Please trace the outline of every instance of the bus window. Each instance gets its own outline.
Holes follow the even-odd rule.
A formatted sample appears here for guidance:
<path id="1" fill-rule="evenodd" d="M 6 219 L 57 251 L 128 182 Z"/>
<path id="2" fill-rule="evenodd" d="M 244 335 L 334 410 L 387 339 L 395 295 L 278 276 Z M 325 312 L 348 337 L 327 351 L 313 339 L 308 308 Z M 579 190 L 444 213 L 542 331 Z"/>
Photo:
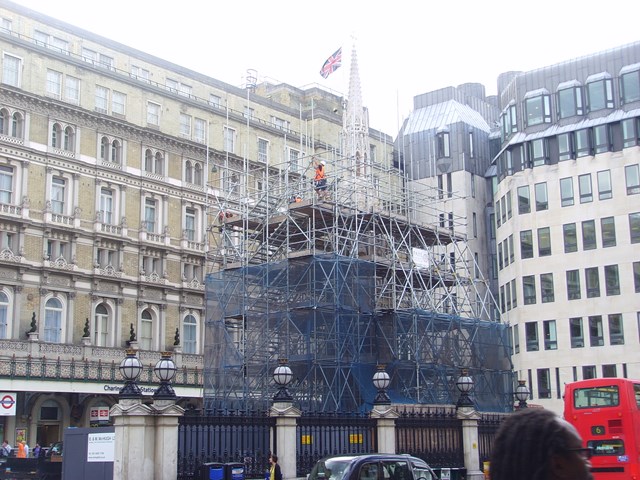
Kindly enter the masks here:
<path id="1" fill-rule="evenodd" d="M 619 391 L 617 386 L 611 385 L 607 386 L 600 386 L 585 388 L 576 388 L 574 391 L 574 408 L 580 408 L 605 407 L 613 407 L 619 405 Z"/>
<path id="2" fill-rule="evenodd" d="M 634 389 L 636 404 L 638 409 L 640 409 L 640 385 L 638 384 L 634 384 Z"/>

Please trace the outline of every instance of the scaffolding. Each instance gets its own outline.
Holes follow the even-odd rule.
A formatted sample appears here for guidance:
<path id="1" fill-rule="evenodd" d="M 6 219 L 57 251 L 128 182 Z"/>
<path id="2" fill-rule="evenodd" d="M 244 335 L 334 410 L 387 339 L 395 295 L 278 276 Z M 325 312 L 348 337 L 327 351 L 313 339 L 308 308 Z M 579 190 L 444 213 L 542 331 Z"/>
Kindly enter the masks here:
<path id="1" fill-rule="evenodd" d="M 376 392 L 371 380 L 378 365 L 384 365 L 392 380 L 388 392 L 394 403 L 451 404 L 458 396 L 455 384 L 461 368 L 468 368 L 476 384 L 474 401 L 480 410 L 505 411 L 512 409 L 512 374 L 506 325 L 491 320 L 494 300 L 465 240 L 465 217 L 451 216 L 446 227 L 439 223 L 438 198 L 442 192 L 409 183 L 398 170 L 340 155 L 336 150 L 316 153 L 327 163 L 327 190 L 320 196 L 314 190 L 312 156 L 275 166 L 225 158 L 221 166 L 222 190 L 228 194 L 213 201 L 208 262 L 212 267 L 206 278 L 206 309 L 204 401 L 206 411 L 268 409 L 276 389 L 271 376 L 280 359 L 286 358 L 295 378 L 288 388 L 296 403 L 306 411 L 370 411 Z"/>

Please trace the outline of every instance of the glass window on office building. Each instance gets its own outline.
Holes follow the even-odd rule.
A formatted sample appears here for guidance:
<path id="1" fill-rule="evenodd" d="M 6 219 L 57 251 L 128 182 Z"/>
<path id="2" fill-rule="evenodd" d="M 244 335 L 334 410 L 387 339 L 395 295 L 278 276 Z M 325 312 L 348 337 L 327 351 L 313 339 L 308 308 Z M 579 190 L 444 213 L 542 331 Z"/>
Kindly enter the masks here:
<path id="1" fill-rule="evenodd" d="M 530 213 L 530 198 L 529 187 L 530 186 L 527 185 L 518 187 L 517 191 L 518 199 L 518 213 L 523 214 Z"/>
<path id="2" fill-rule="evenodd" d="M 620 295 L 620 285 L 619 278 L 618 265 L 609 265 L 604 267 L 605 277 L 605 281 L 606 295 L 611 296 Z"/>
<path id="3" fill-rule="evenodd" d="M 557 96 L 558 104 L 557 106 L 558 110 L 558 118 L 567 118 L 572 116 L 581 115 L 584 113 L 583 108 L 581 84 L 574 80 L 574 81 L 565 83 L 558 86 Z"/>
<path id="4" fill-rule="evenodd" d="M 598 315 L 594 316 L 588 316 L 589 329 L 590 345 L 591 347 L 602 346 L 604 345 L 604 336 L 603 329 L 602 316 Z"/>
<path id="5" fill-rule="evenodd" d="M 560 179 L 561 206 L 563 207 L 570 206 L 574 205 L 574 200 L 573 181 L 572 177 L 568 177 Z"/>
<path id="6" fill-rule="evenodd" d="M 595 378 L 596 378 L 596 367 L 592 365 L 588 366 L 583 366 L 582 369 L 582 375 L 584 380 Z"/>
<path id="7" fill-rule="evenodd" d="M 631 244 L 640 243 L 640 212 L 636 212 L 631 214 L 630 212 L 629 217 L 630 240 Z"/>
<path id="8" fill-rule="evenodd" d="M 569 224 L 564 224 L 563 227 L 564 253 L 568 253 L 577 252 L 577 238 L 576 223 L 571 223 Z"/>
<path id="9" fill-rule="evenodd" d="M 531 230 L 520 231 L 521 259 L 533 258 L 533 239 Z"/>
<path id="10" fill-rule="evenodd" d="M 640 64 L 635 64 L 630 66 L 624 67 L 620 70 L 620 82 L 622 103 L 625 104 L 640 100 Z"/>
<path id="11" fill-rule="evenodd" d="M 535 184 L 535 193 L 536 211 L 542 211 L 548 209 L 548 199 L 547 186 L 546 182 L 543 182 Z"/>
<path id="12" fill-rule="evenodd" d="M 539 351 L 538 331 L 538 327 L 537 322 L 526 322 L 525 327 L 526 351 Z"/>
<path id="13" fill-rule="evenodd" d="M 567 292 L 568 300 L 580 299 L 581 297 L 580 283 L 579 270 L 575 269 L 566 271 L 566 280 Z"/>
<path id="14" fill-rule="evenodd" d="M 555 301 L 554 292 L 553 273 L 540 274 L 541 295 L 541 299 L 542 303 L 550 303 Z"/>
<path id="15" fill-rule="evenodd" d="M 577 157 L 581 157 L 588 156 L 592 154 L 591 141 L 591 129 L 582 129 L 575 132 L 575 151 Z"/>
<path id="16" fill-rule="evenodd" d="M 631 118 L 621 121 L 623 140 L 623 148 L 626 148 L 638 145 L 639 141 L 639 129 L 640 123 L 637 118 Z"/>
<path id="17" fill-rule="evenodd" d="M 575 158 L 575 154 L 574 137 L 573 132 L 567 132 L 569 133 L 564 133 L 557 136 L 559 159 L 559 161 L 563 161 L 573 159 Z"/>
<path id="18" fill-rule="evenodd" d="M 542 369 L 537 369 L 538 395 L 538 397 L 546 399 L 551 398 L 551 389 L 550 385 L 551 383 L 550 376 L 550 372 L 548 368 Z"/>
<path id="19" fill-rule="evenodd" d="M 611 143 L 609 125 L 606 124 L 593 127 L 594 149 L 596 153 L 601 153 L 605 152 L 610 151 L 612 146 Z"/>
<path id="20" fill-rule="evenodd" d="M 571 348 L 584 348 L 584 340 L 583 323 L 581 317 L 575 317 L 569 319 L 570 334 Z"/>
<path id="21" fill-rule="evenodd" d="M 624 345 L 624 332 L 622 318 L 622 314 L 618 313 L 616 314 L 608 314 L 609 334 L 610 345 Z"/>
<path id="22" fill-rule="evenodd" d="M 557 343 L 556 320 L 547 320 L 543 322 L 544 346 L 545 350 L 557 350 Z"/>
<path id="23" fill-rule="evenodd" d="M 530 275 L 528 276 L 523 276 L 522 280 L 523 286 L 523 299 L 525 305 L 536 304 L 536 295 L 535 276 Z"/>
<path id="24" fill-rule="evenodd" d="M 591 174 L 583 174 L 578 177 L 579 187 L 580 203 L 588 203 L 593 201 L 593 195 L 591 179 Z"/>
<path id="25" fill-rule="evenodd" d="M 610 170 L 605 170 L 597 172 L 597 176 L 598 190 L 599 200 L 604 200 L 612 198 L 612 190 L 611 177 Z"/>
<path id="26" fill-rule="evenodd" d="M 586 86 L 588 110 L 591 112 L 614 107 L 613 96 L 613 83 L 610 73 L 605 72 L 587 77 Z"/>
<path id="27" fill-rule="evenodd" d="M 596 240 L 595 225 L 595 220 L 587 220 L 582 222 L 582 231 L 583 249 L 586 250 L 595 249 L 597 246 Z"/>
<path id="28" fill-rule="evenodd" d="M 615 364 L 604 364 L 606 365 L 602 365 L 602 377 L 605 378 L 610 378 L 617 377 L 617 369 Z"/>
<path id="29" fill-rule="evenodd" d="M 547 227 L 537 229 L 538 243 L 538 249 L 540 257 L 546 256 L 550 256 L 552 252 L 551 249 L 551 244 L 550 229 L 551 228 Z"/>
<path id="30" fill-rule="evenodd" d="M 530 92 L 525 95 L 525 113 L 527 126 L 532 126 L 551 122 L 550 94 L 545 90 L 540 90 L 535 92 Z"/>
<path id="31" fill-rule="evenodd" d="M 605 217 L 601 219 L 601 226 L 602 244 L 603 248 L 609 247 L 616 246 L 616 242 L 615 221 L 614 217 Z"/>
<path id="32" fill-rule="evenodd" d="M 599 273 L 597 267 L 591 267 L 585 269 L 585 279 L 587 295 L 587 298 L 593 298 L 600 297 Z"/>
<path id="33" fill-rule="evenodd" d="M 640 166 L 638 164 L 625 166 L 625 176 L 627 195 L 640 194 Z"/>

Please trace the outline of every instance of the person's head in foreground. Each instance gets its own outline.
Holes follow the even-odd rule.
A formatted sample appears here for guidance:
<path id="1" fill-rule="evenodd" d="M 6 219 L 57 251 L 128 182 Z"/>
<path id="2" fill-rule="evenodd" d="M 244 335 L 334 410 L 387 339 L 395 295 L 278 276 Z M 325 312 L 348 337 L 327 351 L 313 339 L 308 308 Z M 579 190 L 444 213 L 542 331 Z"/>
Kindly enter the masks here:
<path id="1" fill-rule="evenodd" d="M 592 480 L 590 457 L 590 450 L 584 447 L 581 438 L 575 428 L 552 411 L 539 408 L 529 408 L 520 410 L 512 414 L 503 421 L 494 440 L 490 464 L 490 480 Z"/>

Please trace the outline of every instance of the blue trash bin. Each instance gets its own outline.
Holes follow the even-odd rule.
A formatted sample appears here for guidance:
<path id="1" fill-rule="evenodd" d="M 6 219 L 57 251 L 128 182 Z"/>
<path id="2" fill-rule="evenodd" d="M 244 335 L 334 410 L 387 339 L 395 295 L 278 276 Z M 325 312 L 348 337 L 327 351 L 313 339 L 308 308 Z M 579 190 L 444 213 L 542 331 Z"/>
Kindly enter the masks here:
<path id="1" fill-rule="evenodd" d="M 235 463 L 231 462 L 224 465 L 224 469 L 225 473 L 224 480 L 244 480 L 245 476 L 245 468 L 243 463 Z"/>
<path id="2" fill-rule="evenodd" d="M 224 480 L 224 464 L 216 462 L 210 462 L 204 463 L 201 467 L 201 471 L 200 480 Z"/>

